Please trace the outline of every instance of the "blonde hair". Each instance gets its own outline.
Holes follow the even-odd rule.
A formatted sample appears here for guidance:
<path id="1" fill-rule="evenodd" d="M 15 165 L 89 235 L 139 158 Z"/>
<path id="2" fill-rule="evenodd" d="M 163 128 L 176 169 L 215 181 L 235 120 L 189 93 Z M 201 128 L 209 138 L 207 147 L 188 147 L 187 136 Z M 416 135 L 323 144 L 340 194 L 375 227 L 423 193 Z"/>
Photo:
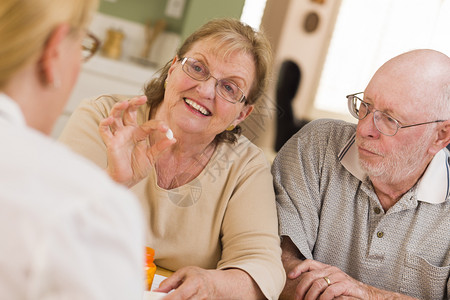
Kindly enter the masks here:
<path id="1" fill-rule="evenodd" d="M 9 80 L 15 73 L 26 65 L 36 60 L 41 52 L 49 36 L 56 27 L 61 24 L 69 24 L 75 30 L 85 29 L 98 5 L 98 0 L 0 0 L 0 89 L 3 89 Z"/>
<path id="2" fill-rule="evenodd" d="M 182 58 L 193 46 L 196 42 L 203 41 L 210 39 L 215 41 L 215 49 L 225 57 L 237 51 L 249 55 L 253 58 L 255 67 L 255 77 L 250 90 L 249 94 L 246 98 L 246 105 L 252 105 L 261 97 L 267 88 L 273 59 L 272 49 L 268 40 L 263 32 L 256 31 L 251 27 L 235 19 L 226 18 L 212 20 L 203 25 L 186 39 L 177 52 L 178 58 Z M 156 107 L 163 101 L 164 93 L 164 83 L 167 77 L 171 62 L 170 60 L 160 71 L 160 76 L 150 81 L 145 88 L 145 94 L 151 107 Z M 233 143 L 237 140 L 237 136 L 241 134 L 241 127 L 237 126 L 231 131 L 224 131 L 216 136 L 216 140 Z"/>

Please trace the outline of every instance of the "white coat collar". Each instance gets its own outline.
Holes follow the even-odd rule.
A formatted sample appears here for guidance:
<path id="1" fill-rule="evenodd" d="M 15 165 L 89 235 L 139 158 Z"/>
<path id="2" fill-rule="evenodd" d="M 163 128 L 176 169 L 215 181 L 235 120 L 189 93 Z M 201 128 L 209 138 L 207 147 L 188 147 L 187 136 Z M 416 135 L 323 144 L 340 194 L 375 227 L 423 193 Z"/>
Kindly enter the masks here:
<path id="1" fill-rule="evenodd" d="M 10 97 L 3 93 L 0 93 L 0 120 L 3 120 L 13 124 L 22 126 L 26 126 L 26 123 L 22 112 L 18 104 L 10 98 Z"/>

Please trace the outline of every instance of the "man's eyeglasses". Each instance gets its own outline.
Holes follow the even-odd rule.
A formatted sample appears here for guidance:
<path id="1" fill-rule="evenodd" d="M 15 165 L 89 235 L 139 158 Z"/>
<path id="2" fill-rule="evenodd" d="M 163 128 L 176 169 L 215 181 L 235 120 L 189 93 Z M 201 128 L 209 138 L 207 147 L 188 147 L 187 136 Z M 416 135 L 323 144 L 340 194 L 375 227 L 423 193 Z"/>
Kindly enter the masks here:
<path id="1" fill-rule="evenodd" d="M 363 92 L 347 95 L 348 103 L 348 107 L 350 112 L 352 116 L 359 120 L 364 119 L 369 113 L 373 112 L 373 118 L 375 126 L 379 132 L 385 135 L 389 136 L 393 136 L 397 133 L 398 129 L 411 127 L 428 124 L 440 122 L 444 122 L 446 120 L 438 120 L 420 123 L 409 125 L 400 125 L 400 122 L 395 119 L 387 114 L 381 111 L 373 109 L 372 105 L 364 101 L 360 98 L 364 98 Z M 360 94 L 360 97 L 356 96 Z"/>
<path id="2" fill-rule="evenodd" d="M 91 58 L 96 52 L 99 48 L 100 46 L 100 42 L 98 38 L 91 33 L 87 33 L 85 37 L 83 39 L 81 47 L 82 47 L 82 60 L 85 62 Z"/>
<path id="3" fill-rule="evenodd" d="M 234 83 L 228 79 L 218 79 L 212 76 L 208 68 L 202 63 L 192 58 L 186 57 L 181 59 L 182 70 L 190 77 L 195 80 L 200 81 L 206 81 L 211 77 L 216 80 L 216 91 L 219 96 L 225 100 L 229 102 L 234 104 L 243 102 L 246 99 L 242 90 Z"/>

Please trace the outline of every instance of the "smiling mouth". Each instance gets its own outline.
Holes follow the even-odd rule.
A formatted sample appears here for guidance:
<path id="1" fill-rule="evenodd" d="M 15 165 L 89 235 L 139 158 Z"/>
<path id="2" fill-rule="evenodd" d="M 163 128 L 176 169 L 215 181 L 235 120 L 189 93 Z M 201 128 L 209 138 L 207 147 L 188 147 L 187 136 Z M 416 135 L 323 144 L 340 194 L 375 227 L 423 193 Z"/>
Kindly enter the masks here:
<path id="1" fill-rule="evenodd" d="M 201 114 L 205 116 L 210 116 L 211 114 L 211 112 L 204 107 L 191 100 L 187 98 L 183 98 L 184 102 L 190 107 Z"/>

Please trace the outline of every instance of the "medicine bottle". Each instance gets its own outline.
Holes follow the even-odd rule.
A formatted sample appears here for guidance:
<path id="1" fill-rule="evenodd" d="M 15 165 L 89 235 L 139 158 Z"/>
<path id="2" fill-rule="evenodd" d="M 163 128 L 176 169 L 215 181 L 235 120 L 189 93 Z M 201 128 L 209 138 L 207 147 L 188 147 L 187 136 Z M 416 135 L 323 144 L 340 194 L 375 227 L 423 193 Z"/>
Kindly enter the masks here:
<path id="1" fill-rule="evenodd" d="M 145 268 L 146 274 L 146 290 L 150 291 L 152 286 L 152 284 L 156 270 L 156 266 L 154 263 L 154 258 L 155 252 L 154 248 L 146 247 L 146 264 Z"/>

